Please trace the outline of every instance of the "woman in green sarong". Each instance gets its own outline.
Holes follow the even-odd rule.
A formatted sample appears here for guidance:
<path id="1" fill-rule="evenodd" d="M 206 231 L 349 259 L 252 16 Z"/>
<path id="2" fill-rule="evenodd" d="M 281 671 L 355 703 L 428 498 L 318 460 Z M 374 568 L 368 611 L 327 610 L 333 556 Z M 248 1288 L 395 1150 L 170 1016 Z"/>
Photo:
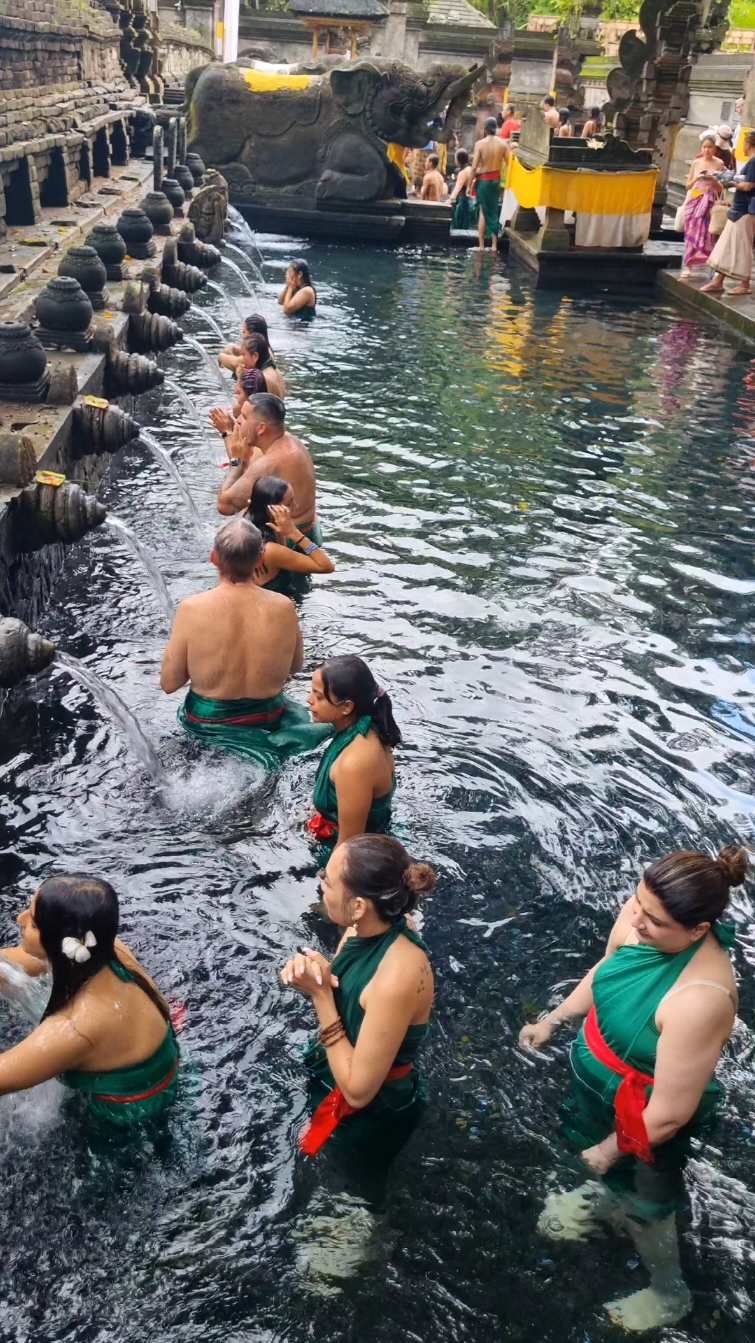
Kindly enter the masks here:
<path id="1" fill-rule="evenodd" d="M 425 945 L 407 920 L 422 895 L 434 889 L 434 872 L 426 865 L 413 862 L 399 841 L 387 836 L 361 834 L 346 841 L 330 856 L 323 882 L 323 902 L 329 919 L 347 929 L 331 964 L 319 953 L 305 948 L 282 968 L 281 981 L 311 998 L 321 1028 L 306 1050 L 304 1061 L 309 1074 L 312 1117 L 299 1143 L 304 1153 L 313 1156 L 327 1140 L 329 1150 L 385 1165 L 405 1143 L 422 1115 L 423 1089 L 416 1059 L 428 1029 L 435 987 Z"/>
<path id="2" fill-rule="evenodd" d="M 179 1053 L 168 1004 L 127 948 L 117 938 L 119 915 L 117 894 L 109 883 L 97 878 L 63 876 L 49 878 L 41 884 L 28 909 L 17 918 L 22 931 L 22 944 L 0 953 L 32 977 L 52 972 L 51 994 L 40 1024 L 25 1040 L 0 1055 L 0 1094 L 29 1088 L 54 1077 L 85 1096 L 89 1112 L 116 1125 L 125 1126 L 156 1117 L 176 1098 Z"/>
<path id="3" fill-rule="evenodd" d="M 401 733 L 393 717 L 391 700 L 362 659 L 355 656 L 340 656 L 328 660 L 314 673 L 308 703 L 314 723 L 332 725 L 334 736 L 326 747 L 317 772 L 313 797 L 314 813 L 306 827 L 327 850 L 353 836 L 365 832 L 377 833 L 387 831 L 390 825 L 395 779 L 393 750 L 401 741 Z"/>
<path id="4" fill-rule="evenodd" d="M 245 516 L 258 528 L 263 538 L 264 546 L 259 566 L 255 572 L 255 580 L 258 586 L 290 596 L 296 595 L 295 576 L 307 577 L 315 573 L 334 573 L 335 566 L 319 544 L 305 535 L 293 522 L 292 513 L 297 508 L 292 488 L 287 482 L 275 476 L 265 476 L 255 482 Z"/>
<path id="5" fill-rule="evenodd" d="M 688 1313 L 692 1299 L 681 1275 L 675 1220 L 684 1192 L 682 1174 L 691 1139 L 712 1120 L 720 1090 L 712 1077 L 735 1020 L 737 993 L 728 949 L 734 944 L 732 927 L 719 922 L 728 902 L 730 887 L 741 883 L 748 872 L 745 851 L 726 846 L 714 860 L 704 853 L 680 851 L 654 861 L 645 871 L 634 895 L 622 910 L 610 936 L 605 956 L 558 1007 L 520 1033 L 520 1045 L 538 1048 L 547 1043 L 555 1025 L 569 1019 L 586 1018 L 571 1049 L 572 1095 L 564 1114 L 563 1132 L 582 1149 L 582 1160 L 600 1179 L 569 1193 L 549 1195 L 537 1229 L 552 1239 L 579 1239 L 603 1220 L 628 1230 L 651 1277 L 651 1286 L 606 1307 L 614 1322 L 635 1331 L 676 1323 Z"/>
<path id="6" fill-rule="evenodd" d="M 478 220 L 478 209 L 477 202 L 470 195 L 473 180 L 469 154 L 465 149 L 457 149 L 455 156 L 457 171 L 456 181 L 449 200 L 452 207 L 452 220 L 451 227 L 456 230 L 467 230 L 476 228 Z"/>

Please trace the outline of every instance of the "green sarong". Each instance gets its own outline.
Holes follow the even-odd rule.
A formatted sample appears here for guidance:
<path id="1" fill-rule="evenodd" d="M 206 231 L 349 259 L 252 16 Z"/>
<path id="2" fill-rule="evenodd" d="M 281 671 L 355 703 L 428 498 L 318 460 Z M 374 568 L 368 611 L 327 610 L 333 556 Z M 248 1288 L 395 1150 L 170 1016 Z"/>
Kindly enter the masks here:
<path id="1" fill-rule="evenodd" d="M 405 1143 L 421 1117 L 424 1095 L 421 1075 L 414 1062 L 428 1031 L 428 1023 L 409 1027 L 391 1068 L 406 1068 L 404 1076 L 384 1082 L 373 1101 L 355 1114 L 343 1117 L 327 1142 L 327 1150 L 358 1155 L 370 1161 L 384 1163 L 390 1160 Z M 356 936 L 348 939 L 332 963 L 332 970 L 340 981 L 334 992 L 335 1004 L 351 1046 L 355 1045 L 365 1014 L 359 1000 L 387 951 L 402 934 L 426 952 L 425 944 L 401 917 L 387 932 L 368 938 Z M 309 1099 L 313 1111 L 335 1087 L 335 1080 L 328 1064 L 326 1051 L 314 1036 L 304 1054 L 304 1062 L 310 1076 Z"/>
<path id="2" fill-rule="evenodd" d="M 478 206 L 476 201 L 468 196 L 466 192 L 462 192 L 454 201 L 451 227 L 455 230 L 465 230 L 476 228 L 478 220 Z"/>
<path id="3" fill-rule="evenodd" d="M 320 856 L 324 862 L 335 845 L 338 831 L 338 809 L 336 788 L 329 774 L 333 765 L 342 752 L 359 736 L 365 737 L 374 724 L 371 715 L 363 715 L 356 723 L 336 734 L 326 748 L 321 758 L 316 777 L 313 794 L 314 815 L 307 823 L 307 828 L 323 847 Z M 393 796 L 396 788 L 395 772 L 390 792 L 372 801 L 365 826 L 365 833 L 386 833 L 390 828 Z"/>
<path id="4" fill-rule="evenodd" d="M 279 767 L 285 759 L 315 749 L 332 732 L 329 725 L 313 723 L 305 706 L 297 703 L 281 692 L 276 696 L 264 699 L 247 699 L 224 701 L 202 697 L 190 690 L 178 712 L 178 718 L 187 731 L 207 744 L 217 746 L 256 761 L 271 770 Z"/>
<path id="5" fill-rule="evenodd" d="M 593 981 L 593 997 L 600 1034 L 613 1053 L 635 1070 L 653 1077 L 659 1036 L 654 1020 L 659 1004 L 702 944 L 698 941 L 680 953 L 666 954 L 644 944 L 623 946 L 598 966 Z M 682 1173 L 690 1150 L 690 1139 L 700 1133 L 713 1117 L 721 1090 L 714 1081 L 709 1081 L 693 1119 L 668 1141 L 653 1148 L 654 1161 L 650 1164 L 631 1155 L 623 1155 L 602 1178 L 610 1189 L 625 1198 L 637 1215 L 645 1219 L 663 1219 L 682 1204 L 684 1192 Z M 616 1128 L 615 1095 L 623 1078 L 599 1061 L 588 1048 L 583 1026 L 571 1049 L 572 1094 L 563 1114 L 563 1133 L 582 1149 L 603 1141 Z M 733 945 L 733 928 L 719 922 L 712 928 L 724 947 Z"/>
<path id="6" fill-rule="evenodd" d="M 476 200 L 485 220 L 485 238 L 498 237 L 500 227 L 501 188 L 500 176 L 496 176 L 495 180 L 477 178 L 475 184 Z"/>
<path id="7" fill-rule="evenodd" d="M 90 1112 L 96 1117 L 122 1127 L 155 1118 L 175 1099 L 178 1082 L 179 1051 L 172 1024 L 168 1023 L 163 1041 L 156 1051 L 143 1062 L 123 1068 L 99 1072 L 69 1070 L 60 1075 L 61 1082 L 66 1086 L 84 1095 Z M 120 962 L 109 961 L 109 969 L 124 983 L 135 983 L 134 979 Z"/>
<path id="8" fill-rule="evenodd" d="M 276 592 L 293 598 L 295 589 L 293 580 L 302 576 L 291 571 L 280 568 L 278 573 L 274 578 L 260 586 L 267 592 Z"/>

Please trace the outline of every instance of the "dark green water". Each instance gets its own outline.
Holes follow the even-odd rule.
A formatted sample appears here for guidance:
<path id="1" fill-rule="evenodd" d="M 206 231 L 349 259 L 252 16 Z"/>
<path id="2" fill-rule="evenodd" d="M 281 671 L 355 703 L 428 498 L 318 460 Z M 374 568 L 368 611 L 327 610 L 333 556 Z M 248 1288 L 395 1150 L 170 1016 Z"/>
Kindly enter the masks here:
<path id="1" fill-rule="evenodd" d="M 520 273 L 478 258 L 311 247 L 307 253 L 322 305 L 307 327 L 282 319 L 274 299 L 293 245 L 266 237 L 264 311 L 289 382 L 290 426 L 309 440 L 317 466 L 325 541 L 338 566 L 301 607 L 308 670 L 332 652 L 360 652 L 392 694 L 407 746 L 399 753 L 398 830 L 414 854 L 437 865 L 440 885 L 424 916 L 439 992 L 427 1060 L 429 1115 L 392 1171 L 368 1261 L 340 1280 L 313 1273 L 307 1247 L 324 1239 L 314 1215 L 336 1216 L 339 1267 L 368 1216 L 326 1160 L 308 1168 L 293 1153 L 304 1100 L 297 1050 L 312 1022 L 307 1007 L 278 990 L 276 967 L 302 939 L 329 935 L 308 912 L 316 884 L 299 823 L 310 796 L 315 763 L 293 764 L 267 783 L 239 761 L 202 755 L 183 739 L 156 678 L 167 630 L 143 574 L 109 534 L 94 535 L 69 553 L 44 629 L 116 686 L 158 748 L 173 777 L 169 806 L 161 806 L 119 737 L 82 690 L 60 672 L 21 688 L 0 720 L 2 933 L 41 876 L 61 867 L 100 872 L 122 893 L 126 938 L 162 986 L 187 1002 L 187 1087 L 164 1140 L 107 1140 L 69 1117 L 56 1084 L 0 1102 L 1 1341 L 88 1343 L 300 1343 L 407 1343 L 588 1343 L 618 1338 L 600 1305 L 647 1282 L 625 1241 L 553 1247 L 533 1232 L 546 1191 L 582 1180 L 554 1127 L 568 1072 L 564 1043 L 533 1060 L 514 1048 L 525 1011 L 555 1001 L 597 958 L 616 910 L 647 860 L 673 847 L 752 839 L 755 756 L 752 595 L 755 591 L 751 363 L 716 333 L 664 306 L 535 294 Z M 691 1162 L 682 1255 L 696 1304 L 685 1324 L 656 1336 L 668 1343 L 741 1340 L 752 1329 L 754 1193 L 751 903 L 736 901 L 743 1016 L 721 1070 L 729 1095 L 715 1140 Z M 141 447 L 128 448 L 101 490 L 101 498 L 152 547 L 177 600 L 212 578 L 171 482 Z M 220 474 L 197 431 L 166 392 L 140 401 L 138 416 L 175 455 L 209 524 Z M 176 348 L 165 368 L 206 409 L 217 397 L 195 354 Z M 20 1019 L 0 1006 L 3 1043 L 19 1038 Z M 234 310 L 200 297 L 231 332 Z"/>

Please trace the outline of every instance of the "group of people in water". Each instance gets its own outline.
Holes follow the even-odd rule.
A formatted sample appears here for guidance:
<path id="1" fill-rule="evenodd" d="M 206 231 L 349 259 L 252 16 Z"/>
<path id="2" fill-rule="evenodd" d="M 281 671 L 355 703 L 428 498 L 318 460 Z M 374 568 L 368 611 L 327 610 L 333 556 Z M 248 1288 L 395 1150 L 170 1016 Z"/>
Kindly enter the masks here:
<path id="1" fill-rule="evenodd" d="M 331 657 L 313 671 L 306 708 L 286 693 L 287 680 L 304 667 L 305 653 L 296 607 L 313 575 L 334 573 L 318 517 L 315 468 L 305 443 L 286 428 L 285 389 L 264 318 L 255 313 L 219 360 L 237 376 L 234 406 L 211 412 L 228 457 L 216 503 L 221 518 L 211 556 L 218 582 L 180 603 L 162 663 L 160 685 L 168 695 L 189 686 L 178 715 L 186 730 L 204 744 L 243 755 L 273 770 L 289 757 L 322 748 L 307 827 L 321 881 L 323 911 L 343 933 L 332 961 L 312 947 L 301 947 L 282 965 L 281 984 L 310 998 L 318 1026 L 304 1058 L 310 1081 L 311 1116 L 299 1140 L 308 1157 L 321 1150 L 386 1162 L 403 1146 L 422 1114 L 424 1089 L 417 1058 L 432 1015 L 434 984 L 429 955 L 411 915 L 434 886 L 434 873 L 390 834 L 396 781 L 394 751 L 402 741 L 389 694 L 355 653 Z M 730 893 L 748 874 L 745 851 L 726 846 L 715 858 L 696 850 L 671 853 L 652 860 L 617 918 L 603 956 L 564 1000 L 520 1031 L 521 1049 L 543 1049 L 561 1024 L 581 1023 L 571 1051 L 572 1094 L 564 1110 L 563 1133 L 580 1154 L 588 1179 L 573 1191 L 548 1195 L 537 1229 L 552 1240 L 577 1240 L 605 1224 L 630 1234 L 651 1275 L 650 1287 L 607 1306 L 612 1318 L 631 1331 L 672 1323 L 686 1315 L 691 1301 L 681 1273 L 675 1219 L 683 1194 L 682 1174 L 691 1138 L 704 1132 L 716 1107 L 715 1069 L 734 1022 L 738 996 L 729 953 L 734 931 L 722 921 Z M 95 1116 L 118 1126 L 159 1119 L 179 1090 L 179 1009 L 170 1004 L 120 940 L 117 891 L 101 877 L 63 875 L 46 878 L 19 919 L 21 944 L 2 953 L 31 976 L 51 975 L 50 999 L 41 1022 L 25 1040 L 0 1055 L 0 1094 L 23 1089 L 56 1077 L 85 1098 Z M 317 296 L 304 264 L 290 265 L 279 303 L 292 316 L 316 308 Z"/>

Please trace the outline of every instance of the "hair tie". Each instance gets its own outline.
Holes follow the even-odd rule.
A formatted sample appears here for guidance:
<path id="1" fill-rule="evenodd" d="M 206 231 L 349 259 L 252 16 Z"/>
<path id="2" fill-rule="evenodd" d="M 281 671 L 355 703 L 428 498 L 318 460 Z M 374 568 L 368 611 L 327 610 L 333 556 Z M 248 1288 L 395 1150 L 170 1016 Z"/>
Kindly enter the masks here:
<path id="1" fill-rule="evenodd" d="M 68 936 L 62 939 L 61 948 L 63 954 L 70 960 L 82 964 L 91 959 L 91 953 L 89 949 L 97 945 L 96 936 L 88 930 L 82 940 L 72 936 Z"/>
<path id="2" fill-rule="evenodd" d="M 376 703 L 382 698 L 386 695 L 385 687 L 378 686 L 375 696 L 374 703 Z"/>

